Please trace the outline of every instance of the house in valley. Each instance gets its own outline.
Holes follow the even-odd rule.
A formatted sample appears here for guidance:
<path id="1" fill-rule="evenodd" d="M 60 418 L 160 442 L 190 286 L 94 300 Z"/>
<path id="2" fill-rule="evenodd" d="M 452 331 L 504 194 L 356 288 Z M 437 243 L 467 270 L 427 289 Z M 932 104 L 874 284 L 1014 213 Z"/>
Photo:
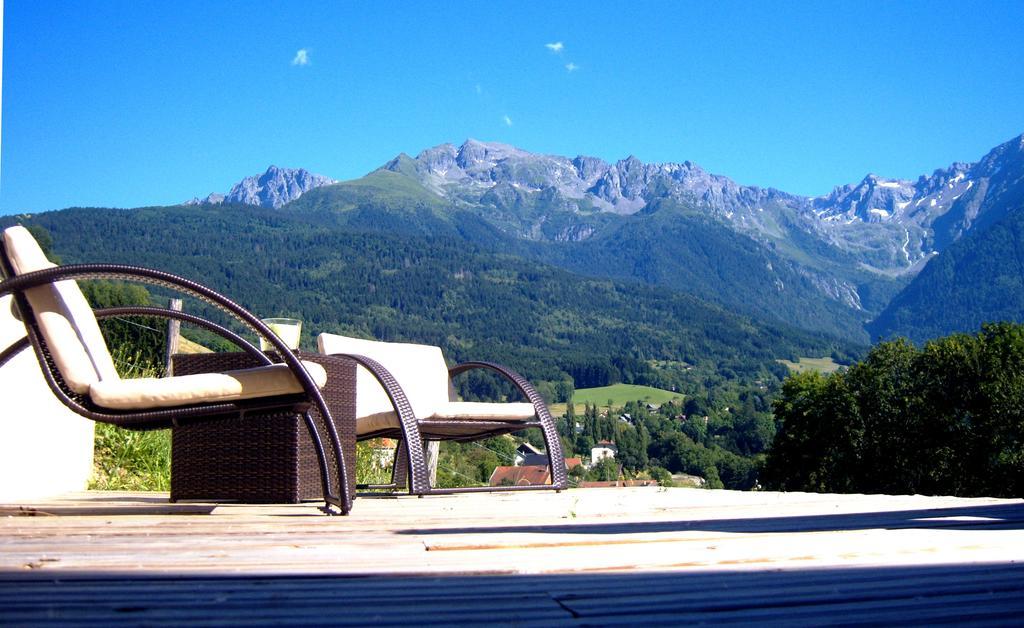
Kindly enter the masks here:
<path id="1" fill-rule="evenodd" d="M 597 443 L 591 450 L 591 467 L 606 458 L 615 458 L 617 453 L 617 447 L 613 441 L 603 440 Z"/>

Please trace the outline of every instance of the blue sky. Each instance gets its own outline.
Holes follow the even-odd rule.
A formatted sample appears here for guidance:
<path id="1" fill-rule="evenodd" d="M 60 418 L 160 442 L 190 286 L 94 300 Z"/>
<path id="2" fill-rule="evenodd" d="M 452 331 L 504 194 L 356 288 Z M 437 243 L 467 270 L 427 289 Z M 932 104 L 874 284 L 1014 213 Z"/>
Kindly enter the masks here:
<path id="1" fill-rule="evenodd" d="M 128 207 L 174 203 L 228 188 L 237 180 L 275 166 L 301 167 L 342 180 L 362 176 L 397 154 L 470 138 L 509 143 L 531 151 L 570 156 L 591 154 L 612 161 L 632 154 L 647 162 L 690 160 L 739 182 L 815 196 L 870 173 L 910 179 L 956 161 L 974 161 L 994 146 L 1024 132 L 1024 2 L 412 2 L 203 2 L 5 0 L 0 213 L 39 211 L 75 205 Z"/>

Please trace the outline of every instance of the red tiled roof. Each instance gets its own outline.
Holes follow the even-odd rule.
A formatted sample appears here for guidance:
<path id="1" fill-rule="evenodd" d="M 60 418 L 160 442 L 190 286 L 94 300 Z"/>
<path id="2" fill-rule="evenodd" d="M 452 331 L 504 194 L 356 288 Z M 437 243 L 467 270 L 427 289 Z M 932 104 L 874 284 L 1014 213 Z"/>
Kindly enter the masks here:
<path id="1" fill-rule="evenodd" d="M 566 468 L 570 470 L 582 464 L 582 459 L 578 457 L 572 457 L 570 458 L 565 458 Z"/>
<path id="2" fill-rule="evenodd" d="M 513 485 L 517 486 L 524 485 L 535 485 L 546 484 L 550 482 L 550 472 L 547 466 L 531 465 L 522 466 L 497 466 L 489 479 L 490 486 Z"/>

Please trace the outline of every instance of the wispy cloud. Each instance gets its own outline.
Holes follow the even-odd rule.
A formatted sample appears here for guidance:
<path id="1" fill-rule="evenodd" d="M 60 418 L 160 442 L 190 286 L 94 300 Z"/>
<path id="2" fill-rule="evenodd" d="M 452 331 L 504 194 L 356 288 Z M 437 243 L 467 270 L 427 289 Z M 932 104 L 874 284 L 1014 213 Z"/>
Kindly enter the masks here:
<path id="1" fill-rule="evenodd" d="M 544 44 L 546 48 L 555 53 L 561 53 L 564 48 L 563 42 L 560 41 L 551 43 Z"/>
<path id="2" fill-rule="evenodd" d="M 580 68 L 578 65 L 572 62 L 570 62 L 564 66 L 568 72 L 573 72 L 579 70 Z"/>
<path id="3" fill-rule="evenodd" d="M 298 50 L 295 55 L 292 61 L 291 60 L 291 65 L 296 66 L 305 66 L 309 64 L 309 54 L 307 49 L 303 48 Z"/>
<path id="4" fill-rule="evenodd" d="M 504 115 L 503 117 L 503 121 L 504 123 L 507 127 L 511 127 L 513 125 L 513 121 L 512 120 L 508 115 Z"/>

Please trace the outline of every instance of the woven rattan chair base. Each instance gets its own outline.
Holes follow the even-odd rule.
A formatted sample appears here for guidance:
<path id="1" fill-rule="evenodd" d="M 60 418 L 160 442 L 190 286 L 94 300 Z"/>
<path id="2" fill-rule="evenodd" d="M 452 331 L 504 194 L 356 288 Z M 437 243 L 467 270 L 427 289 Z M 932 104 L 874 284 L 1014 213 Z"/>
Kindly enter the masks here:
<path id="1" fill-rule="evenodd" d="M 174 427 L 172 431 L 171 500 L 235 501 L 246 503 L 297 503 L 301 501 L 319 499 L 322 495 L 318 460 L 302 416 L 296 413 L 278 412 L 264 415 Z M 355 487 L 355 363 L 344 358 L 299 352 L 302 359 L 321 364 L 327 370 L 328 379 L 322 393 L 333 417 L 346 462 L 346 475 L 353 495 Z M 173 357 L 174 375 L 221 371 L 258 366 L 256 359 L 245 353 L 211 353 L 207 354 L 178 354 Z M 322 418 L 314 407 L 312 416 L 320 427 Z M 338 477 L 332 459 L 330 477 Z"/>

